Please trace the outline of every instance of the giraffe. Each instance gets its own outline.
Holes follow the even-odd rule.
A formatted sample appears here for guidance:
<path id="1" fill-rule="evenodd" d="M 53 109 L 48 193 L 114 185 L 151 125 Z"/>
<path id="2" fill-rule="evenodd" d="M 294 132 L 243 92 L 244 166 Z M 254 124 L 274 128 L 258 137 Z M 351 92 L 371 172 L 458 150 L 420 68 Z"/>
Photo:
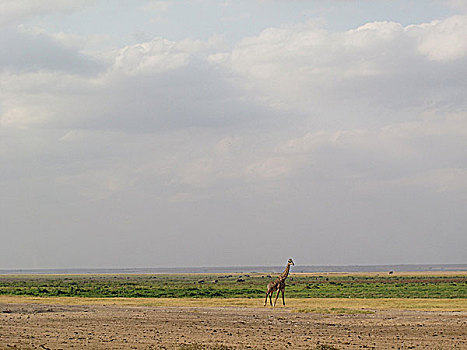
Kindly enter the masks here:
<path id="1" fill-rule="evenodd" d="M 280 292 L 282 295 L 283 305 L 285 306 L 284 294 L 285 292 L 285 281 L 288 276 L 290 270 L 290 266 L 294 264 L 293 260 L 289 259 L 286 267 L 282 274 L 278 276 L 278 277 L 274 282 L 270 282 L 267 286 L 266 298 L 265 301 L 264 306 L 266 306 L 268 297 L 269 296 L 271 306 L 272 306 L 276 307 L 275 306 Z M 273 306 L 272 302 L 272 296 L 275 291 L 277 291 L 277 294 Z"/>

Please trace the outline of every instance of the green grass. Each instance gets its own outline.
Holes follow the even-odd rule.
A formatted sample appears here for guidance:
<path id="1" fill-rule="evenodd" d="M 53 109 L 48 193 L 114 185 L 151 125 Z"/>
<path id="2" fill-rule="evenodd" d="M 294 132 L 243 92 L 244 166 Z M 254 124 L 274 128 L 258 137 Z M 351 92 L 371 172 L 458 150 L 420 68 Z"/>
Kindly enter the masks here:
<path id="1" fill-rule="evenodd" d="M 88 297 L 100 298 L 105 297 L 148 298 L 259 298 L 264 297 L 267 283 L 273 279 L 259 274 L 241 277 L 244 281 L 238 281 L 239 275 L 229 276 L 189 274 L 191 275 L 60 275 L 0 276 L 0 294 L 7 295 Z M 451 276 L 359 276 L 307 276 L 299 275 L 287 279 L 286 298 L 443 298 L 448 299 L 467 298 L 467 275 Z"/>

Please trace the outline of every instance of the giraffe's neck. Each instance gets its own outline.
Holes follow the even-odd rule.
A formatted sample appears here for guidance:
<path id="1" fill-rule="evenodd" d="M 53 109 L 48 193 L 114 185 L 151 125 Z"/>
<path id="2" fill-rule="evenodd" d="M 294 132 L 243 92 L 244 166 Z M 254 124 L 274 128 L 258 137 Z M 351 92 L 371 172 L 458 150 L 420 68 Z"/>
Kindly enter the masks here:
<path id="1" fill-rule="evenodd" d="M 279 277 L 280 280 L 285 280 L 288 276 L 290 268 L 290 264 L 287 264 L 287 266 L 284 271 Z"/>

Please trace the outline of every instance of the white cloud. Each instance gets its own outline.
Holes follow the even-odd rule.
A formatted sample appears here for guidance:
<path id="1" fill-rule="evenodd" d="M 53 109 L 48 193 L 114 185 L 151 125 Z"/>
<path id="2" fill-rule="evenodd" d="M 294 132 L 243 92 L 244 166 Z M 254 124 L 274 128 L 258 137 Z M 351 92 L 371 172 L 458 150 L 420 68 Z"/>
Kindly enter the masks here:
<path id="1" fill-rule="evenodd" d="M 449 105 L 450 110 L 465 110 L 463 98 L 456 98 L 466 88 L 454 81 L 442 84 L 451 74 L 459 77 L 465 71 L 458 71 L 457 63 L 443 62 L 443 72 L 433 73 L 430 59 L 419 53 L 417 38 L 429 37 L 429 30 L 438 29 L 441 22 L 406 27 L 390 22 L 369 23 L 354 30 L 338 33 L 327 32 L 312 21 L 304 24 L 264 30 L 259 36 L 245 39 L 230 53 L 218 54 L 223 41 L 215 37 L 205 41 L 193 40 L 171 41 L 161 38 L 125 47 L 113 53 L 104 73 L 92 76 L 77 72 L 59 72 L 53 66 L 33 72 L 6 72 L 2 73 L 0 98 L 2 102 L 1 125 L 21 128 L 50 127 L 68 130 L 61 137 L 62 142 L 78 141 L 84 132 L 109 130 L 124 133 L 162 133 L 172 130 L 215 128 L 223 130 L 222 137 L 213 139 L 208 151 L 186 157 L 175 165 L 170 159 L 163 166 L 171 184 L 203 188 L 226 181 L 260 182 L 292 179 L 311 167 L 321 165 L 328 153 L 338 162 L 351 162 L 351 166 L 340 163 L 342 174 L 358 173 L 372 181 L 389 167 L 394 167 L 396 176 L 405 176 L 429 169 L 423 154 L 433 146 L 441 163 L 440 168 L 450 168 L 452 163 L 460 158 L 465 132 L 465 118 L 462 112 L 456 115 L 437 108 L 440 101 Z M 450 149 L 451 155 L 443 162 L 435 144 Z M 294 112 L 286 114 L 258 106 L 258 101 L 279 109 Z M 420 114 L 435 110 L 435 118 L 419 119 Z M 153 169 L 142 159 L 136 166 L 141 169 Z M 415 165 L 406 172 L 401 169 L 415 159 Z M 425 85 L 425 77 L 434 74 L 433 81 Z M 254 129 L 246 134 L 245 124 Z M 199 150 L 206 146 L 206 140 L 199 144 Z M 371 119 L 377 119 L 378 123 L 367 125 Z M 456 17 L 443 22 L 464 20 Z M 258 137 L 259 130 L 263 130 L 264 136 Z M 79 51 L 69 51 L 79 57 Z M 185 187 L 181 193 L 190 193 Z"/>
<path id="2" fill-rule="evenodd" d="M 356 29 L 342 32 L 332 32 L 324 30 L 316 22 L 266 29 L 260 35 L 241 40 L 231 52 L 212 54 L 210 60 L 231 70 L 243 77 L 238 81 L 263 103 L 282 110 L 318 116 L 322 124 L 325 115 L 329 124 L 319 126 L 328 127 L 337 122 L 344 123 L 360 122 L 360 126 L 377 122 L 382 125 L 387 122 L 401 120 L 430 108 L 464 108 L 455 91 L 466 91 L 458 76 L 465 76 L 467 37 L 467 17 L 455 16 L 443 20 L 407 27 L 391 22 L 376 22 L 366 24 Z"/>
<path id="3" fill-rule="evenodd" d="M 409 34 L 417 38 L 418 42 L 418 50 L 423 54 L 435 61 L 445 61 L 463 58 L 467 55 L 467 16 L 454 16 L 441 21 L 439 20 L 426 24 L 406 27 Z"/>
<path id="4" fill-rule="evenodd" d="M 151 123 L 155 127 L 204 125 L 243 119 L 262 110 L 259 104 L 284 112 L 293 113 L 292 118 L 302 115 L 296 122 L 319 128 L 331 128 L 338 123 L 341 128 L 359 128 L 371 124 L 380 127 L 388 123 L 400 121 L 431 109 L 463 110 L 465 102 L 461 97 L 466 90 L 460 78 L 466 73 L 462 54 L 462 45 L 450 45 L 458 50 L 441 50 L 442 55 L 430 49 L 434 42 L 462 42 L 465 18 L 460 16 L 421 25 L 404 27 L 397 23 L 387 22 L 368 23 L 356 29 L 343 32 L 330 32 L 323 30 L 317 22 L 267 29 L 258 36 L 244 39 L 231 52 L 219 53 L 224 45 L 221 38 L 214 37 L 206 41 L 194 40 L 171 41 L 161 38 L 125 47 L 110 54 L 95 54 L 107 58 L 103 60 L 64 47 L 61 43 L 67 42 L 67 35 L 60 42 L 44 33 L 32 34 L 28 33 L 14 34 L 24 41 L 17 51 L 2 58 L 4 67 L 14 67 L 19 70 L 38 70 L 37 74 L 26 73 L 5 75 L 9 83 L 4 83 L 3 123 L 23 125 L 28 121 L 35 122 L 60 117 L 60 123 L 86 127 L 109 125 L 119 128 Z M 449 64 L 438 62 L 439 57 L 458 57 Z M 107 64 L 106 73 L 88 77 L 83 75 L 103 72 Z M 192 110 L 199 110 L 194 119 L 190 115 Z M 25 88 L 22 93 L 13 93 L 20 90 L 19 84 Z M 37 53 L 44 49 L 49 56 Z M 443 37 L 438 37 L 436 33 L 443 33 Z"/>
<path id="5" fill-rule="evenodd" d="M 106 53 L 84 54 L 77 50 L 67 48 L 62 42 L 43 32 L 33 33 L 13 32 L 7 36 L 12 43 L 17 36 L 20 40 L 15 42 L 19 49 L 11 48 L 7 55 L 0 55 L 0 63 L 2 112 L 0 116 L 1 124 L 22 127 L 38 125 L 51 125 L 70 128 L 107 128 L 145 131 L 149 130 L 199 126 L 214 126 L 248 119 L 247 114 L 254 113 L 260 109 L 248 101 L 229 80 L 229 76 L 207 62 L 204 57 L 206 52 L 223 45 L 222 37 L 212 37 L 205 41 L 185 39 L 177 42 L 159 38 Z"/>
<path id="6" fill-rule="evenodd" d="M 56 122 L 66 128 L 68 123 L 73 124 L 75 113 L 90 111 L 97 107 L 89 104 L 82 105 L 78 109 L 79 103 L 83 102 L 83 95 L 91 96 L 95 90 L 95 83 L 92 78 L 73 75 L 62 72 L 41 70 L 37 72 L 8 72 L 0 73 L 0 102 L 2 109 L 0 116 L 0 124 L 11 127 L 32 128 L 52 122 Z"/>
<path id="7" fill-rule="evenodd" d="M 157 38 L 152 41 L 123 48 L 117 56 L 113 67 L 115 70 L 124 72 L 131 75 L 136 74 L 149 74 L 179 68 L 187 65 L 190 54 L 178 49 L 176 43 L 161 38 Z"/>
<path id="8" fill-rule="evenodd" d="M 152 74 L 172 70 L 186 66 L 192 61 L 194 57 L 200 56 L 199 59 L 204 61 L 203 52 L 211 50 L 224 46 L 222 37 L 214 36 L 204 41 L 187 39 L 176 41 L 172 41 L 158 37 L 153 40 L 125 47 L 119 50 L 116 54 L 114 63 L 112 69 L 115 71 L 122 71 L 129 75 L 142 74 Z"/>
<path id="9" fill-rule="evenodd" d="M 379 129 L 365 129 L 309 132 L 300 137 L 291 139 L 278 148 L 270 160 L 281 159 L 281 164 L 290 174 L 306 173 L 313 177 L 322 172 L 339 183 L 350 175 L 355 178 L 348 184 L 358 190 L 366 190 L 379 191 L 386 186 L 434 185 L 436 191 L 460 189 L 465 188 L 465 181 L 461 180 L 461 174 L 465 173 L 465 149 L 467 149 L 467 115 L 463 113 L 454 115 L 441 115 L 422 118 L 417 121 L 387 125 Z M 446 178 L 446 185 L 442 186 L 442 180 Z"/>

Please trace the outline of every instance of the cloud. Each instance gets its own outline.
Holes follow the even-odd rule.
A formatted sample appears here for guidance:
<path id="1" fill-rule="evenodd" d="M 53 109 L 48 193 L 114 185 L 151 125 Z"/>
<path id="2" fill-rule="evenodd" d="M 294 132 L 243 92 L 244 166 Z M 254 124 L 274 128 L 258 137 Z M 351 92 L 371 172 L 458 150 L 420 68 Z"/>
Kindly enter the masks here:
<path id="1" fill-rule="evenodd" d="M 403 26 L 392 22 L 378 22 L 368 23 L 356 29 L 340 32 L 325 31 L 319 23 L 313 21 L 302 24 L 266 29 L 257 36 L 244 39 L 237 44 L 231 52 L 212 54 L 210 60 L 241 76 L 239 82 L 263 103 L 280 110 L 296 112 L 316 116 L 314 121 L 327 128 L 336 123 L 356 124 L 378 123 L 382 125 L 396 118 L 406 118 L 429 109 L 441 108 L 462 110 L 466 104 L 459 99 L 459 92 L 466 90 L 459 76 L 466 76 L 467 42 L 465 31 L 467 16 L 457 16 L 420 25 Z"/>
<path id="2" fill-rule="evenodd" d="M 186 51 L 177 48 L 178 45 L 174 42 L 160 38 L 157 38 L 152 41 L 126 47 L 120 50 L 116 58 L 112 68 L 116 71 L 121 71 L 127 75 L 146 74 L 157 73 L 182 67 L 187 65 L 190 57 L 190 53 Z"/>
<path id="3" fill-rule="evenodd" d="M 165 180 L 178 193 L 185 193 L 176 200 L 189 197 L 190 187 L 199 192 L 220 184 L 236 187 L 240 183 L 251 183 L 287 181 L 319 167 L 318 176 L 338 164 L 341 178 L 372 182 L 385 181 L 384 176 L 392 176 L 390 181 L 433 170 L 425 154 L 436 155 L 440 169 L 457 168 L 452 164 L 461 164 L 465 124 L 464 83 L 458 78 L 466 74 L 462 57 L 452 60 L 435 60 L 419 47 L 425 38 L 464 19 L 456 17 L 439 22 L 407 27 L 391 22 L 369 23 L 353 30 L 332 33 L 324 30 L 315 22 L 264 30 L 258 37 L 244 39 L 231 52 L 219 53 L 224 47 L 219 39 L 170 41 L 162 38 L 127 46 L 107 54 L 106 66 L 91 76 L 85 67 L 93 58 L 72 50 L 67 51 L 45 34 L 37 36 L 21 32 L 52 50 L 65 50 L 71 57 L 65 61 L 74 68 L 57 66 L 38 58 L 34 64 L 42 69 L 9 70 L 2 74 L 0 125 L 10 128 L 57 128 L 65 131 L 59 140 L 70 143 L 84 132 L 143 134 L 177 133 L 186 130 L 188 140 L 201 130 L 215 134 L 204 140 L 177 154 L 178 161 L 169 160 L 159 165 L 166 169 Z M 89 170 L 68 182 L 102 184 L 106 169 Z M 153 167 L 141 158 L 136 167 L 144 174 L 153 174 Z M 444 33 L 459 39 L 458 29 Z M 120 181 L 123 189 L 133 182 Z M 199 193 L 193 198 L 207 198 Z M 171 149 L 167 144 L 160 149 Z M 137 176 L 132 173 L 123 177 Z"/>
<path id="4" fill-rule="evenodd" d="M 231 83 L 229 75 L 197 55 L 217 41 L 202 42 L 185 40 L 180 42 L 173 42 L 163 39 L 157 38 L 151 41 L 123 48 L 115 53 L 112 61 L 101 74 L 88 77 L 85 64 L 79 65 L 81 54 L 77 53 L 65 62 L 74 68 L 49 65 L 50 72 L 39 70 L 39 72 L 15 73 L 8 72 L 3 74 L 3 111 L 0 123 L 11 126 L 44 125 L 66 128 L 125 130 L 129 132 L 143 132 L 172 129 L 199 127 L 226 127 L 272 116 L 266 107 L 258 105 Z M 42 60 L 38 59 L 30 65 L 41 65 Z"/>
<path id="5" fill-rule="evenodd" d="M 313 124 L 315 128 L 331 128 L 338 124 L 340 128 L 364 127 L 369 124 L 379 126 L 407 119 L 430 110 L 462 111 L 465 107 L 465 85 L 459 77 L 467 75 L 466 57 L 460 43 L 465 42 L 464 27 L 467 17 L 457 16 L 441 21 L 406 27 L 394 22 L 373 22 L 345 32 L 328 32 L 316 22 L 266 29 L 258 36 L 244 39 L 229 52 L 221 52 L 225 47 L 220 39 L 171 41 L 161 38 L 125 47 L 111 53 L 99 54 L 106 57 L 105 61 L 64 46 L 49 34 L 12 33 L 4 38 L 13 44 L 11 53 L 0 56 L 4 68 L 30 71 L 51 70 L 52 74 L 7 74 L 4 95 L 16 85 L 43 79 L 40 94 L 15 94 L 3 104 L 3 123 L 23 125 L 28 121 L 51 121 L 56 125 L 81 128 L 108 128 L 134 130 L 152 130 L 182 127 L 230 125 L 240 122 L 277 119 L 277 115 L 288 113 L 300 123 Z M 452 47 L 439 52 L 434 49 L 437 42 Z M 51 102 L 57 91 L 61 98 Z"/>
<path id="6" fill-rule="evenodd" d="M 272 159 L 280 158 L 282 166 L 296 176 L 305 173 L 320 182 L 320 176 L 326 176 L 329 181 L 345 182 L 356 191 L 367 191 L 380 192 L 384 187 L 419 186 L 436 191 L 444 191 L 465 190 L 465 181 L 459 181 L 467 165 L 465 161 L 465 150 L 467 146 L 467 115 L 463 113 L 454 115 L 440 115 L 421 118 L 415 121 L 387 125 L 379 129 L 325 130 L 307 133 L 301 137 L 290 139 L 277 149 Z M 442 183 L 443 179 L 447 180 L 443 187 Z"/>
<path id="7" fill-rule="evenodd" d="M 430 23 L 416 26 L 411 26 L 407 27 L 407 31 L 412 35 L 418 39 L 418 48 L 419 52 L 425 55 L 430 59 L 436 61 L 446 61 L 464 58 L 467 54 L 467 16 L 454 16 L 441 21 L 437 20 Z"/>

